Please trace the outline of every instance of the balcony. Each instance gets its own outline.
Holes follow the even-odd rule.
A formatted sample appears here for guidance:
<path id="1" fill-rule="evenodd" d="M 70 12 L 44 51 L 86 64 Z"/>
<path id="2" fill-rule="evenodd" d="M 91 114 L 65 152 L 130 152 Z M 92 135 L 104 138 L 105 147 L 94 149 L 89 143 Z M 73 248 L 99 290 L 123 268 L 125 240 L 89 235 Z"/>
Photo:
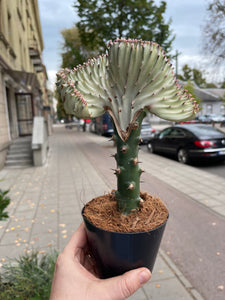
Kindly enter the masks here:
<path id="1" fill-rule="evenodd" d="M 42 72 L 43 72 L 43 69 L 41 55 L 36 42 L 33 40 L 32 39 L 29 43 L 29 55 L 33 64 L 34 68 L 37 73 Z"/>
<path id="2" fill-rule="evenodd" d="M 41 57 L 39 49 L 38 50 L 37 42 L 33 40 L 30 40 L 29 43 L 29 55 L 31 59 L 40 59 Z"/>

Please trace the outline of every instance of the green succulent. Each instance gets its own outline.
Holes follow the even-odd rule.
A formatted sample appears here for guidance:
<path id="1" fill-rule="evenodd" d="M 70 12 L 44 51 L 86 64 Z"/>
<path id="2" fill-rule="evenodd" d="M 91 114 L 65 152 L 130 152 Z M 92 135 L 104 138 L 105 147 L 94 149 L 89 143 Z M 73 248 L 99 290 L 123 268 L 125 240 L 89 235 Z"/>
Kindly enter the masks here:
<path id="1" fill-rule="evenodd" d="M 162 48 L 157 44 L 150 41 L 117 39 L 109 42 L 106 53 L 96 58 L 90 59 L 88 62 L 78 66 L 72 70 L 66 69 L 61 70 L 57 75 L 57 87 L 63 100 L 66 112 L 80 118 L 96 118 L 106 112 L 110 114 L 114 124 L 115 130 L 114 138 L 117 145 L 117 153 L 115 156 L 117 163 L 116 174 L 118 179 L 116 197 L 118 205 L 118 209 L 123 213 L 127 214 L 139 206 L 140 198 L 140 176 L 142 172 L 138 164 L 138 147 L 142 120 L 145 116 L 147 112 L 154 114 L 163 119 L 173 121 L 182 121 L 192 119 L 198 110 L 198 105 L 185 90 L 184 91 L 175 79 L 173 69 Z"/>

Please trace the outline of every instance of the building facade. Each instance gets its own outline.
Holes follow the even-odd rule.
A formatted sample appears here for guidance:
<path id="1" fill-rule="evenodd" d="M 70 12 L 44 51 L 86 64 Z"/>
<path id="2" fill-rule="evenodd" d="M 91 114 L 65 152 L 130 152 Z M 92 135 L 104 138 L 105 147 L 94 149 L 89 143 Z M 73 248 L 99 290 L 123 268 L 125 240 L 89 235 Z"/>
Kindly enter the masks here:
<path id="1" fill-rule="evenodd" d="M 4 163 L 8 147 L 11 141 L 19 137 L 32 134 L 33 121 L 33 117 L 46 114 L 44 108 L 49 108 L 49 103 L 46 84 L 47 80 L 47 75 L 45 67 L 42 62 L 42 53 L 44 47 L 37 0 L 0 0 L 0 170 Z"/>
<path id="2" fill-rule="evenodd" d="M 219 88 L 207 88 L 205 89 L 195 88 L 195 92 L 197 96 L 201 99 L 202 99 L 202 108 L 199 114 L 200 115 L 207 115 L 212 114 L 221 115 L 225 116 L 225 102 L 221 99 L 225 99 L 225 89 Z"/>

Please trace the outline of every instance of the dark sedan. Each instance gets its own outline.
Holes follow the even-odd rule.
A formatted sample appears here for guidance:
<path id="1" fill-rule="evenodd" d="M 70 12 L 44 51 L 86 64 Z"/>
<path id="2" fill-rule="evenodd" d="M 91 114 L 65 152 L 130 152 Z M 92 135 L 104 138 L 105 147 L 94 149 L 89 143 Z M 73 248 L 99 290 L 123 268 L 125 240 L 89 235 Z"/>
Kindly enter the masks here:
<path id="1" fill-rule="evenodd" d="M 225 133 L 217 129 L 210 125 L 198 124 L 188 124 L 184 125 L 178 125 L 171 127 L 165 129 L 158 134 L 153 138 L 148 141 L 147 145 L 149 152 L 154 153 L 154 152 L 163 153 L 169 155 L 174 155 L 177 157 L 178 161 L 185 164 L 193 160 L 198 160 L 204 158 L 208 158 L 225 159 Z"/>

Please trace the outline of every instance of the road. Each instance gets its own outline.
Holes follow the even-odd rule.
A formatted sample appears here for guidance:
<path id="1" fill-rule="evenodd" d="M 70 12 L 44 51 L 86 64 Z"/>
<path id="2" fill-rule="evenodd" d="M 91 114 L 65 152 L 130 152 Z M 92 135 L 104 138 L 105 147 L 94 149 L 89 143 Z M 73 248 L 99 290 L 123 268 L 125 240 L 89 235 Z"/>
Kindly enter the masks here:
<path id="1" fill-rule="evenodd" d="M 212 162 L 192 163 L 192 166 L 197 168 L 215 175 L 217 175 L 221 177 L 225 178 L 225 161 L 215 162 L 216 161 Z M 147 146 L 145 145 L 141 145 L 141 150 L 145 152 L 147 152 Z M 174 159 L 172 158 L 167 158 L 170 159 Z"/>

